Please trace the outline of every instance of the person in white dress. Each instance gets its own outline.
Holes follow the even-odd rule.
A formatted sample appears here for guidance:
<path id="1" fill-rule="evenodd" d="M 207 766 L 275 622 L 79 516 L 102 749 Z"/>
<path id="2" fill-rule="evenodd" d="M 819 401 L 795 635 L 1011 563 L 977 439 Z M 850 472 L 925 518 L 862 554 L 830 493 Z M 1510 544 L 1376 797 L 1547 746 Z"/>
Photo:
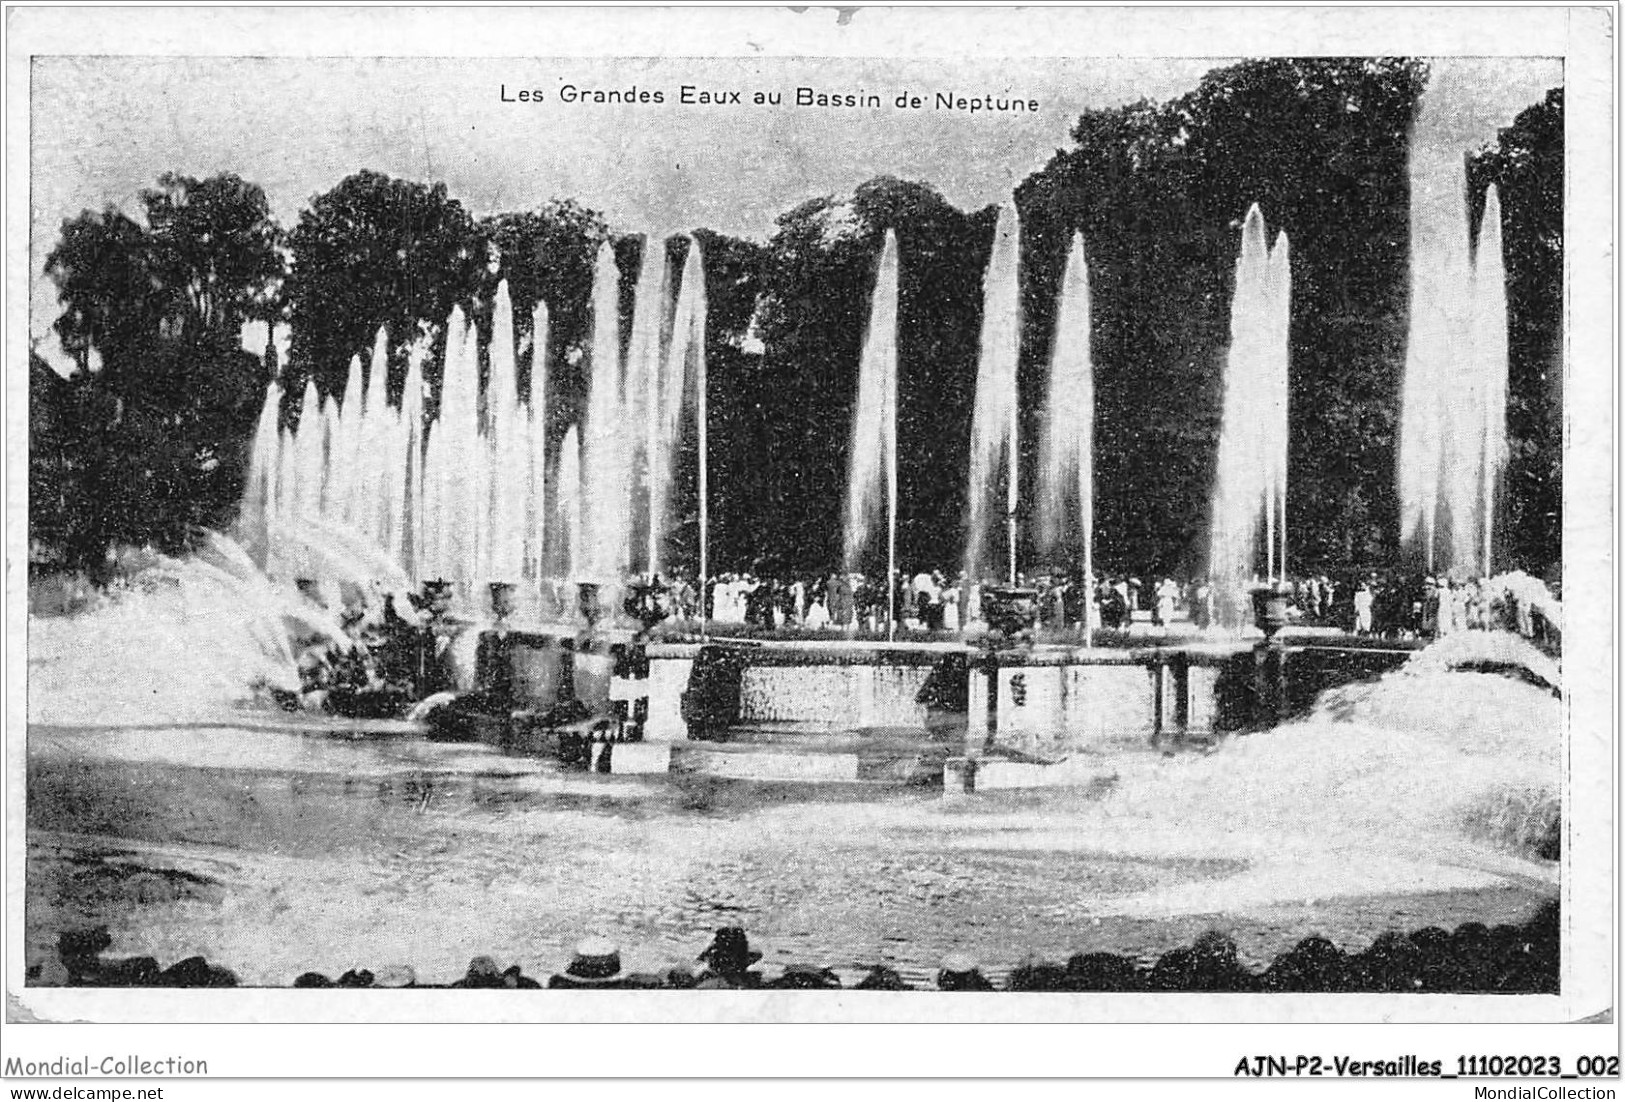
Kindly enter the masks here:
<path id="1" fill-rule="evenodd" d="M 1372 616 L 1374 601 L 1374 595 L 1368 584 L 1361 583 L 1353 598 L 1355 617 L 1355 633 L 1359 635 L 1366 635 L 1371 634 L 1373 625 Z"/>
<path id="2" fill-rule="evenodd" d="M 804 627 L 815 630 L 821 630 L 830 627 L 830 616 L 823 597 L 816 597 L 807 608 L 804 620 Z"/>
<path id="3" fill-rule="evenodd" d="M 1157 589 L 1157 621 L 1164 630 L 1170 627 L 1173 619 L 1176 601 L 1179 594 L 1179 586 L 1170 578 L 1165 577 Z"/>

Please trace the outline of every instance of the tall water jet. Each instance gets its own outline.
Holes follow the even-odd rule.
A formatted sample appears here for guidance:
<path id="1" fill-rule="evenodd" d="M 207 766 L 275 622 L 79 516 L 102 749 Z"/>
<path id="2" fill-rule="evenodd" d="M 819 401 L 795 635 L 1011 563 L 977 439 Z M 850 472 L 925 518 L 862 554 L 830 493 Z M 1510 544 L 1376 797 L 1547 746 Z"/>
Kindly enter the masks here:
<path id="1" fill-rule="evenodd" d="M 1269 254 L 1266 277 L 1267 331 L 1264 351 L 1268 367 L 1264 438 L 1266 443 L 1265 461 L 1266 577 L 1286 580 L 1287 529 L 1286 514 L 1290 432 L 1290 335 L 1291 289 L 1290 244 L 1286 233 L 1279 232 Z"/>
<path id="2" fill-rule="evenodd" d="M 382 440 L 382 469 L 378 484 L 380 502 L 381 530 L 378 542 L 391 562 L 401 563 L 406 536 L 403 494 L 406 485 L 407 447 L 404 438 L 406 427 L 401 409 L 397 406 L 386 407 L 383 417 Z"/>
<path id="3" fill-rule="evenodd" d="M 488 574 L 482 581 L 515 583 L 522 577 L 525 551 L 525 521 L 528 493 L 528 416 L 519 403 L 512 308 L 507 280 L 502 280 L 496 292 L 489 349 L 490 370 L 486 402 L 486 448 L 491 474 L 486 495 L 488 542 Z"/>
<path id="4" fill-rule="evenodd" d="M 385 523 L 382 484 L 385 474 L 381 461 L 386 441 L 387 412 L 388 334 L 380 327 L 375 337 L 361 419 L 354 471 L 357 505 L 354 526 L 377 541 L 382 538 Z"/>
<path id="5" fill-rule="evenodd" d="M 1458 302 L 1470 276 L 1464 186 L 1459 161 L 1430 142 L 1422 140 L 1431 117 L 1429 96 L 1424 98 L 1410 150 L 1410 313 L 1403 386 L 1398 465 L 1402 541 L 1417 547 L 1429 572 L 1448 562 L 1449 550 L 1439 546 L 1439 517 L 1445 473 L 1443 396 L 1449 381 L 1456 348 L 1469 333 Z"/>
<path id="6" fill-rule="evenodd" d="M 897 498 L 896 414 L 897 410 L 898 359 L 897 346 L 899 257 L 895 231 L 887 230 L 878 264 L 869 319 L 860 357 L 857 404 L 851 440 L 844 563 L 848 573 L 861 569 L 871 537 L 883 515 L 886 524 L 888 576 L 896 576 L 895 545 Z M 887 622 L 895 620 L 894 608 Z"/>
<path id="7" fill-rule="evenodd" d="M 267 386 L 238 531 L 252 533 L 272 576 L 354 580 L 360 576 L 447 580 L 464 608 L 482 608 L 482 583 L 557 580 L 567 575 L 606 584 L 610 601 L 630 564 L 633 515 L 646 503 L 647 568 L 659 570 L 690 376 L 698 376 L 703 420 L 706 298 L 701 249 L 691 237 L 680 286 L 670 284 L 664 241 L 651 238 L 634 309 L 632 344 L 623 358 L 620 342 L 620 278 L 612 247 L 600 250 L 595 272 L 588 414 L 550 469 L 547 429 L 548 309 L 537 302 L 524 348 L 517 342 L 509 286 L 500 284 L 494 297 L 491 342 L 482 350 L 471 320 L 455 306 L 446 322 L 439 396 L 424 393 L 424 365 L 435 332 L 420 321 L 418 341 L 405 346 L 406 369 L 398 400 L 389 400 L 392 349 L 386 331 L 377 332 L 368 369 L 354 356 L 343 389 L 323 400 L 313 384 L 304 388 L 297 427 L 279 434 L 283 384 Z M 701 423 L 701 558 L 706 557 L 705 426 Z M 557 507 L 546 500 L 561 464 L 567 468 Z M 632 458 L 639 460 L 639 501 L 633 501 Z M 520 359 L 529 351 L 529 377 L 519 375 Z M 482 357 L 490 366 L 482 385 Z"/>
<path id="8" fill-rule="evenodd" d="M 439 392 L 435 398 L 436 416 L 426 427 L 425 458 L 423 480 L 425 513 L 423 554 L 419 563 L 419 578 L 426 580 L 452 581 L 450 535 L 448 521 L 452 485 L 451 462 L 452 450 L 447 413 L 451 402 L 452 378 L 458 355 L 457 346 L 462 338 L 460 309 L 454 308 L 446 323 Z"/>
<path id="9" fill-rule="evenodd" d="M 572 569 L 605 586 L 617 582 L 624 574 L 630 511 L 630 500 L 623 406 L 623 389 L 619 329 L 619 271 L 612 246 L 606 241 L 598 251 L 592 297 L 593 321 L 584 465 L 582 558 L 572 557 Z"/>
<path id="10" fill-rule="evenodd" d="M 471 600 L 478 555 L 478 513 L 472 506 L 478 502 L 478 370 L 474 334 L 460 307 L 454 307 L 449 322 L 439 413 L 430 433 L 435 463 L 434 479 L 437 514 L 439 575 L 452 583 L 461 600 Z"/>
<path id="11" fill-rule="evenodd" d="M 271 496 L 274 508 L 268 519 L 269 532 L 266 571 L 270 574 L 284 578 L 292 568 L 292 564 L 287 561 L 280 537 L 281 532 L 293 522 L 298 510 L 297 494 L 298 480 L 296 436 L 292 429 L 280 432 L 277 454 L 276 489 Z"/>
<path id="12" fill-rule="evenodd" d="M 675 466 L 682 437 L 682 416 L 691 377 L 698 379 L 703 375 L 707 299 L 702 251 L 697 237 L 690 236 L 680 282 L 656 400 L 658 408 L 650 422 L 652 431 L 649 455 L 649 572 L 654 575 L 662 570 Z"/>
<path id="13" fill-rule="evenodd" d="M 390 490 L 399 503 L 400 526 L 392 557 L 412 579 L 421 577 L 425 519 L 423 495 L 423 362 L 429 351 L 422 341 L 408 349 L 408 367 L 399 408 L 399 479 Z"/>
<path id="14" fill-rule="evenodd" d="M 338 467 L 343 445 L 342 426 L 338 405 L 333 396 L 329 395 L 322 404 L 323 462 L 323 474 L 321 482 L 318 515 L 324 518 L 330 516 L 337 507 L 340 492 Z"/>
<path id="15" fill-rule="evenodd" d="M 638 484 L 636 514 L 647 517 L 650 525 L 644 531 L 644 566 L 651 571 L 658 556 L 654 546 L 658 526 L 653 515 L 657 495 L 659 434 L 663 360 L 661 334 L 665 311 L 667 268 L 664 239 L 654 234 L 645 235 L 637 283 L 635 287 L 632 323 L 622 371 L 623 416 L 627 451 L 628 491 Z M 625 528 L 629 539 L 634 535 L 631 513 Z M 629 566 L 633 558 L 630 546 L 625 557 Z"/>
<path id="16" fill-rule="evenodd" d="M 237 527 L 238 540 L 261 569 L 267 568 L 270 549 L 271 523 L 278 514 L 277 495 L 281 444 L 279 425 L 282 391 L 279 381 L 273 380 L 268 387 L 251 446 L 250 461 Z"/>
<path id="17" fill-rule="evenodd" d="M 969 507 L 965 555 L 966 576 L 973 581 L 981 579 L 988 561 L 995 520 L 1002 499 L 1007 538 L 1008 578 L 1012 585 L 1016 579 L 1016 514 L 1019 479 L 1017 373 L 1020 338 L 1019 311 L 1019 222 L 1013 201 L 1000 207 L 990 258 L 983 285 L 983 311 L 967 496 Z M 1004 475 L 1003 494 L 998 483 L 1001 467 Z"/>
<path id="18" fill-rule="evenodd" d="M 549 337 L 549 312 L 545 303 L 538 300 L 532 315 L 531 364 L 527 410 L 529 421 L 529 448 L 528 461 L 530 485 L 526 518 L 526 548 L 527 570 L 530 577 L 538 581 L 544 577 L 543 567 L 545 554 L 547 482 L 546 471 L 547 413 L 546 397 L 548 374 L 547 353 Z"/>
<path id="19" fill-rule="evenodd" d="M 1209 576 L 1221 602 L 1221 617 L 1235 627 L 1244 621 L 1249 583 L 1261 574 L 1273 578 L 1276 568 L 1277 532 L 1284 548 L 1290 296 L 1289 244 L 1284 233 L 1278 235 L 1275 250 L 1267 247 L 1263 215 L 1256 204 L 1249 209 L 1244 225 L 1233 295 L 1230 343 L 1224 373 L 1223 415 L 1210 526 Z"/>
<path id="20" fill-rule="evenodd" d="M 1507 321 L 1499 198 L 1493 186 L 1486 198 L 1476 249 L 1472 239 L 1464 162 L 1435 131 L 1447 132 L 1451 124 L 1426 97 L 1412 140 L 1410 168 L 1411 297 L 1398 462 L 1402 538 L 1429 571 L 1463 577 L 1493 573 L 1493 519 L 1497 481 L 1504 465 L 1507 370 Z"/>
<path id="21" fill-rule="evenodd" d="M 423 463 L 419 483 L 423 506 L 422 534 L 413 576 L 421 580 L 449 579 L 444 517 L 447 493 L 448 442 L 442 424 L 446 398 L 445 380 L 453 359 L 452 344 L 461 337 L 448 321 L 445 336 L 446 348 L 442 364 L 442 382 L 438 417 L 424 425 Z"/>
<path id="22" fill-rule="evenodd" d="M 355 523 L 357 466 L 359 462 L 360 438 L 364 405 L 363 374 L 360 356 L 351 357 L 340 409 L 339 457 L 330 476 L 337 483 L 334 495 L 336 519 L 347 524 Z"/>
<path id="23" fill-rule="evenodd" d="M 295 434 L 296 519 L 314 518 L 320 515 L 321 492 L 326 461 L 323 419 L 320 398 L 314 380 L 309 380 L 306 386 L 301 407 L 300 419 Z"/>
<path id="24" fill-rule="evenodd" d="M 1496 489 L 1507 460 L 1506 415 L 1509 364 L 1508 321 L 1500 206 L 1497 189 L 1493 184 L 1488 190 L 1474 254 L 1473 279 L 1473 326 L 1475 359 L 1482 384 L 1482 412 L 1483 440 L 1479 482 L 1482 554 L 1478 572 L 1483 578 L 1494 575 L 1493 542 Z"/>
<path id="25" fill-rule="evenodd" d="M 1040 451 L 1039 538 L 1046 552 L 1054 556 L 1081 559 L 1083 585 L 1093 584 L 1093 466 L 1094 376 L 1091 354 L 1091 324 L 1088 270 L 1082 232 L 1073 236 L 1063 275 L 1057 310 L 1044 429 Z"/>
<path id="26" fill-rule="evenodd" d="M 557 460 L 554 480 L 558 519 L 558 537 L 549 548 L 548 577 L 561 581 L 578 579 L 583 571 L 582 531 L 583 527 L 581 448 L 577 426 L 571 424 L 563 439 Z"/>

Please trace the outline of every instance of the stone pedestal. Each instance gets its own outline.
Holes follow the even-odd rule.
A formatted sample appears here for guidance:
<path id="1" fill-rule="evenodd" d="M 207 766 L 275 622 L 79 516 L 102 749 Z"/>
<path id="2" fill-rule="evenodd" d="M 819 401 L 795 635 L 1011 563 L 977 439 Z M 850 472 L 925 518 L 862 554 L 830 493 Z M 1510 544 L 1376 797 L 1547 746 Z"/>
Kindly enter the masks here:
<path id="1" fill-rule="evenodd" d="M 1191 669 L 1188 657 L 1183 654 L 1175 654 L 1154 668 L 1153 675 L 1156 704 L 1154 741 L 1170 740 L 1176 742 L 1182 741 L 1191 730 Z"/>
<path id="2" fill-rule="evenodd" d="M 1254 710 L 1253 721 L 1256 726 L 1263 727 L 1273 726 L 1287 718 L 1290 710 L 1286 679 L 1287 649 L 1273 640 L 1267 640 L 1254 647 Z"/>
<path id="3" fill-rule="evenodd" d="M 973 790 L 977 764 L 976 760 L 968 758 L 948 758 L 944 764 L 944 796 L 966 794 Z"/>
<path id="4" fill-rule="evenodd" d="M 1219 709 L 1217 693 L 1220 672 L 1214 667 L 1193 665 L 1188 668 L 1189 691 L 1188 695 L 1189 717 L 1187 728 L 1190 733 L 1207 734 L 1217 729 Z"/>
<path id="5" fill-rule="evenodd" d="M 609 747 L 609 773 L 616 775 L 648 775 L 663 774 L 669 771 L 673 749 L 670 744 L 650 743 L 617 743 Z"/>
<path id="6" fill-rule="evenodd" d="M 996 738 L 998 725 L 997 705 L 999 692 L 998 685 L 999 677 L 996 655 L 975 656 L 968 666 L 967 746 L 992 746 Z"/>
<path id="7" fill-rule="evenodd" d="M 643 734 L 645 742 L 670 742 L 687 740 L 687 725 L 682 715 L 682 694 L 687 689 L 694 662 L 692 658 L 655 658 L 650 661 L 647 685 L 648 699 L 648 716 Z"/>

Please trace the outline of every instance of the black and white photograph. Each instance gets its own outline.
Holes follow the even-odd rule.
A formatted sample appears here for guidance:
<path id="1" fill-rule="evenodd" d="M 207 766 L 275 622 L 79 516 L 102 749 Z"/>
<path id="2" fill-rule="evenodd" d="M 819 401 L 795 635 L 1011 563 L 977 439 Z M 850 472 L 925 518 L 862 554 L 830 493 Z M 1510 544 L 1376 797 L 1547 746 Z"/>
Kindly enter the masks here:
<path id="1" fill-rule="evenodd" d="M 9 51 L 8 168 L 7 1021 L 1075 1021 L 1612 1022 L 1614 976 L 1610 319 L 1585 363 L 1576 358 L 1572 250 L 1610 247 L 1612 178 L 1574 179 L 1573 42 L 1607 39 L 1612 26 L 1501 12 L 1495 49 L 1426 50 L 1441 34 L 1363 33 L 1385 49 L 1237 49 L 1238 35 L 1111 50 L 1053 10 L 781 9 L 688 12 L 718 29 L 711 52 L 549 45 L 548 26 L 613 35 L 640 18 L 626 8 L 534 11 L 535 32 L 461 43 L 452 11 L 402 50 L 383 12 L 191 8 L 226 34 L 205 47 L 205 26 L 89 51 L 43 20 L 38 49 Z M 1373 1076 L 1544 1075 L 1537 1069 L 1398 1047 Z M 839 37 L 914 19 L 935 49 Z M 1578 241 L 1571 203 L 1582 186 L 1605 221 Z M 953 26 L 990 28 L 994 46 L 946 49 Z M 786 47 L 797 19 L 839 48 Z M 299 20 L 333 16 L 334 41 L 297 37 Z M 1116 19 L 1167 25 L 1174 8 L 1116 10 Z"/>

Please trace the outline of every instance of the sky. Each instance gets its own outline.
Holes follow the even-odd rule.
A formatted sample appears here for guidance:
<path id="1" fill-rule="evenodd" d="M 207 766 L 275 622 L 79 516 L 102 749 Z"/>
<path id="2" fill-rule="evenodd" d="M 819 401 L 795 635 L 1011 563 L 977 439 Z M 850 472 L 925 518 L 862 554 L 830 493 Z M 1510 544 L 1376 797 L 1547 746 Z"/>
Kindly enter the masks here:
<path id="1" fill-rule="evenodd" d="M 235 57 L 36 57 L 31 75 L 31 243 L 30 332 L 50 360 L 61 356 L 48 329 L 61 309 L 42 265 L 65 219 L 110 205 L 138 217 L 140 191 L 167 170 L 198 177 L 230 170 L 264 187 L 276 219 L 290 228 L 308 201 L 363 168 L 422 181 L 440 181 L 475 214 L 532 208 L 548 199 L 570 197 L 602 212 L 617 231 L 667 233 L 702 227 L 761 240 L 772 234 L 774 217 L 811 197 L 843 193 L 881 173 L 930 182 L 962 210 L 1000 201 L 1069 141 L 1070 126 L 1083 110 L 1181 95 L 1227 58 L 1047 58 L 931 60 L 888 58 L 239 58 Z M 1559 59 L 1497 59 L 1436 62 L 1429 140 L 1467 148 L 1484 140 L 1563 79 Z M 664 104 L 608 105 L 562 101 L 564 88 L 662 92 Z M 937 109 L 936 95 L 1037 100 L 1038 110 L 1018 113 Z M 794 106 L 797 87 L 824 94 L 878 94 L 880 108 Z M 741 92 L 738 106 L 681 105 L 684 84 L 699 92 Z M 779 106 L 752 104 L 756 91 L 781 95 Z M 920 108 L 894 106 L 903 94 L 922 98 Z M 518 102 L 521 90 L 540 90 L 542 102 Z"/>

